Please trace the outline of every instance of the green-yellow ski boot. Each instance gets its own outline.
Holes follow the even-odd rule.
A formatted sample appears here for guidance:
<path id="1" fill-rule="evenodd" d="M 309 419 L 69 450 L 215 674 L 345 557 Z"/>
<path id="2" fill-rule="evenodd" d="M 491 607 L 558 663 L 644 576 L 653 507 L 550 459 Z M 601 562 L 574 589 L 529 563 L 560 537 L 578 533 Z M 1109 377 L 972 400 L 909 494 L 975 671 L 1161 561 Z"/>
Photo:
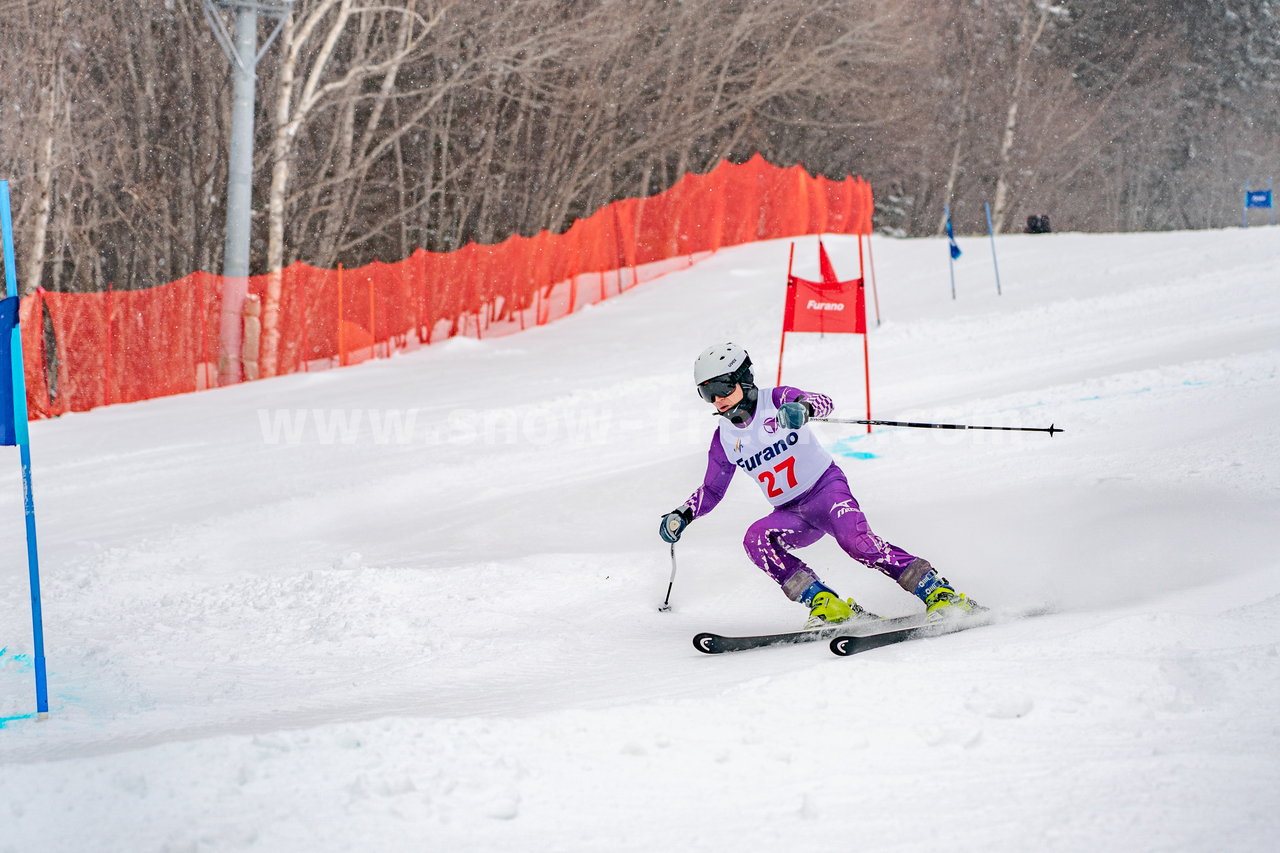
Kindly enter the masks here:
<path id="1" fill-rule="evenodd" d="M 915 595 L 925 603 L 927 619 L 933 620 L 951 617 L 985 609 L 962 593 L 957 593 L 948 580 L 937 573 L 935 569 L 929 568 L 920 579 L 915 589 Z"/>
<path id="2" fill-rule="evenodd" d="M 810 603 L 810 614 L 805 626 L 806 630 L 843 623 L 856 618 L 876 618 L 850 598 L 842 600 L 831 591 L 823 590 L 814 595 Z"/>
<path id="3" fill-rule="evenodd" d="M 926 615 L 930 620 L 946 618 L 985 609 L 962 593 L 958 593 L 942 578 L 942 581 L 925 596 Z"/>

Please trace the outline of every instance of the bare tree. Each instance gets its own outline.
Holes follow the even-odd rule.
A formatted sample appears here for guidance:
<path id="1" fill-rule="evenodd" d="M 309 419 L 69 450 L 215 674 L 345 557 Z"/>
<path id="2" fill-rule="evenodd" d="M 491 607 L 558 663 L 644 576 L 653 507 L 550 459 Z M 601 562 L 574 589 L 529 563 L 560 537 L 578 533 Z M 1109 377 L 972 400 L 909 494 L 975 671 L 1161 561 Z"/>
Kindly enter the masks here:
<path id="1" fill-rule="evenodd" d="M 454 3 L 426 4 L 428 19 L 419 14 L 417 0 L 407 0 L 402 8 L 356 4 L 353 0 L 305 0 L 284 22 L 280 47 L 282 56 L 277 66 L 271 154 L 271 177 L 267 206 L 268 233 L 266 266 L 270 274 L 264 307 L 261 368 L 264 376 L 275 375 L 278 364 L 279 331 L 278 324 L 284 262 L 289 184 L 295 155 L 295 141 L 307 123 L 330 102 L 346 101 L 346 119 L 341 125 L 348 134 L 348 144 L 341 148 L 349 162 L 328 164 L 340 175 L 335 183 L 351 182 L 349 161 L 357 147 L 367 157 L 382 126 L 381 116 L 395 93 L 398 71 Z M 371 106 L 360 138 L 357 143 L 350 114 L 358 103 Z M 382 77 L 375 95 L 363 91 L 368 80 Z M 344 41 L 355 43 L 344 51 Z"/>
<path id="2" fill-rule="evenodd" d="M 981 201 L 992 197 L 997 228 L 1007 229 L 1021 211 L 1062 211 L 1079 228 L 1187 227 L 1235 220 L 1217 187 L 1245 168 L 1261 177 L 1279 168 L 1269 141 L 1280 126 L 1280 60 L 1275 59 L 1277 0 L 1173 0 L 1166 4 L 1117 4 L 1110 0 L 962 0 L 910 5 L 890 0 L 683 0 L 471 0 L 300 0 L 278 49 L 264 59 L 255 180 L 254 272 L 276 272 L 295 258 L 326 266 L 404 257 L 418 246 L 439 251 L 566 227 L 613 199 L 662 191 L 685 173 L 760 153 L 782 165 L 798 162 L 831 177 L 860 172 L 876 185 L 881 226 L 903 234 L 934 233 L 944 204 L 953 200 L 959 227 L 981 227 Z M 229 93 L 225 63 L 195 4 L 148 0 L 113 6 L 110 15 L 71 0 L 0 0 L 0 102 L 7 120 L 0 141 L 0 170 L 14 182 L 23 286 L 70 290 L 149 286 L 220 265 Z M 264 373 L 275 372 L 281 280 L 273 276 L 264 301 Z"/>
<path id="3" fill-rule="evenodd" d="M 1011 50 L 1012 58 L 1012 74 L 996 168 L 994 201 L 992 206 L 993 228 L 996 233 L 1004 231 L 1008 214 L 1010 162 L 1016 136 L 1018 115 L 1025 95 L 1025 85 L 1032 59 L 1036 52 L 1051 16 L 1057 10 L 1045 0 L 1020 0 L 1018 24 Z"/>

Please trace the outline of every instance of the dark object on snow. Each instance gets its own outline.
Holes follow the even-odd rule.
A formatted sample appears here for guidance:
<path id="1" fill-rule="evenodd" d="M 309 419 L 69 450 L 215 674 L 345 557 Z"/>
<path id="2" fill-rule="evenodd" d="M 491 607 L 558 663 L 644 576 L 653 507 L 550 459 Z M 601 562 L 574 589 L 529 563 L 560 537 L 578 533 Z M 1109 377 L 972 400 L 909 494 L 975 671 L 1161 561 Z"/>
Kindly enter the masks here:
<path id="1" fill-rule="evenodd" d="M 1048 215 L 1032 215 L 1027 218 L 1027 223 L 1024 232 L 1030 234 L 1047 233 L 1051 233 L 1050 219 Z"/>

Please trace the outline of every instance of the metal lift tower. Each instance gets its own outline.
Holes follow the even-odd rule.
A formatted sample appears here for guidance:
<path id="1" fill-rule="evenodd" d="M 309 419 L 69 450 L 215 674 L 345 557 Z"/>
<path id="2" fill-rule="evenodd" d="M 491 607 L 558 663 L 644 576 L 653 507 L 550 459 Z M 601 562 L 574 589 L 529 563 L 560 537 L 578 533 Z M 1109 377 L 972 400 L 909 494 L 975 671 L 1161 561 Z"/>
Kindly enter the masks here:
<path id="1" fill-rule="evenodd" d="M 230 61 L 233 78 L 233 100 L 229 152 L 224 253 L 222 311 L 220 321 L 219 385 L 232 384 L 242 379 L 241 351 L 243 328 L 242 312 L 248 288 L 252 195 L 256 66 L 279 33 L 292 9 L 294 0 L 203 0 L 203 9 L 217 39 Z M 260 49 L 256 46 L 259 16 L 276 24 Z M 226 16 L 232 19 L 230 28 Z"/>

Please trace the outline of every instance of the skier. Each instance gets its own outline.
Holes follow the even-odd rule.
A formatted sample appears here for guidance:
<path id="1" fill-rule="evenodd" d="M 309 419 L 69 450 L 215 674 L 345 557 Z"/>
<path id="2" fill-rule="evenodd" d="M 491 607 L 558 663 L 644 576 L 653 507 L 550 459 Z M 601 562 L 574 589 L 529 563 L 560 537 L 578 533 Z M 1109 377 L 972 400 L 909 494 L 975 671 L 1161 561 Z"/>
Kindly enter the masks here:
<path id="1" fill-rule="evenodd" d="M 846 477 L 806 424 L 811 418 L 828 416 L 834 407 L 829 397 L 787 386 L 757 388 L 753 381 L 750 357 L 742 347 L 728 342 L 707 348 L 695 361 L 694 380 L 700 397 L 715 406 L 720 419 L 710 445 L 704 482 L 685 503 L 661 518 L 660 537 L 674 544 L 691 521 L 709 513 L 721 501 L 735 472 L 740 468 L 756 481 L 775 510 L 749 527 L 743 543 L 750 560 L 777 582 L 788 597 L 810 608 L 807 628 L 844 622 L 853 618 L 876 618 L 850 599 L 842 599 L 791 551 L 812 544 L 828 533 L 854 559 L 878 570 L 921 599 L 930 618 L 978 609 L 978 604 L 953 588 L 927 561 L 875 536 L 849 489 Z"/>

